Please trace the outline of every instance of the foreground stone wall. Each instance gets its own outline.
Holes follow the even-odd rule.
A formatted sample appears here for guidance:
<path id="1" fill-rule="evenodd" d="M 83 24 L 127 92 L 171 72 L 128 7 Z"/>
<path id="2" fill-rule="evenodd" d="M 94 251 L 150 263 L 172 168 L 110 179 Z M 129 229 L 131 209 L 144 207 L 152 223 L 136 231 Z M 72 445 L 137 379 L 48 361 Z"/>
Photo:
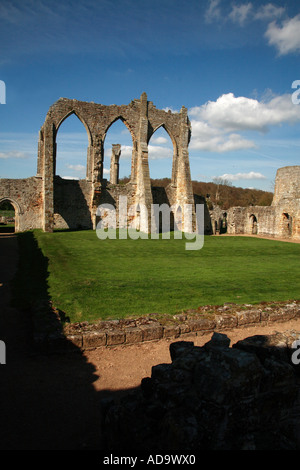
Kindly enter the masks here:
<path id="1" fill-rule="evenodd" d="M 170 345 L 171 364 L 161 364 L 153 366 L 151 376 L 142 380 L 140 390 L 122 398 L 119 403 L 103 403 L 103 416 L 102 431 L 105 437 L 102 447 L 111 451 L 128 451 L 172 453 L 179 454 L 184 451 L 184 455 L 205 450 L 299 450 L 300 444 L 299 419 L 300 415 L 299 386 L 299 370 L 291 361 L 293 341 L 299 338 L 300 333 L 289 332 L 270 336 L 254 336 L 238 342 L 230 347 L 230 340 L 225 334 L 215 333 L 203 347 L 195 347 L 193 342 L 179 341 Z"/>
<path id="2" fill-rule="evenodd" d="M 34 330 L 34 338 L 36 345 L 44 349 L 57 351 L 75 347 L 83 350 L 120 345 L 127 345 L 151 341 L 156 341 L 165 338 L 170 339 L 174 338 L 185 339 L 190 337 L 223 331 L 234 328 L 243 328 L 249 326 L 263 326 L 300 318 L 300 301 L 292 301 L 288 302 L 273 302 L 254 305 L 242 305 L 226 304 L 222 306 L 205 306 L 195 310 L 190 310 L 173 316 L 153 314 L 145 317 L 131 318 L 107 321 L 100 321 L 96 323 L 83 322 L 73 323 L 66 322 L 62 329 L 62 320 L 66 320 L 63 314 L 47 302 L 34 306 L 32 313 L 32 318 Z"/>

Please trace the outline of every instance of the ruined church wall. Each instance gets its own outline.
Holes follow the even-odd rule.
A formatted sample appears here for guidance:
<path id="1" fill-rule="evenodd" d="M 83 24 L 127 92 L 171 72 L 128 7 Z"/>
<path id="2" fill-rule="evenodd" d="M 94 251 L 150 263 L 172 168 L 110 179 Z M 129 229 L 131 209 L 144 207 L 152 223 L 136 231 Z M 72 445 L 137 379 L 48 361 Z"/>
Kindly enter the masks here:
<path id="1" fill-rule="evenodd" d="M 58 176 L 56 176 L 54 180 L 54 229 L 92 229 L 92 220 L 89 206 L 91 197 L 91 183 L 85 180 L 73 180 L 63 179 Z"/>
<path id="2" fill-rule="evenodd" d="M 37 177 L 29 177 L 31 178 L 19 179 L 0 179 L 0 202 L 3 200 L 8 200 L 14 206 L 15 212 L 15 231 L 20 232 L 30 230 L 36 228 L 42 228 L 42 212 L 43 208 L 42 206 L 43 202 L 42 189 L 43 191 L 42 179 Z"/>
<path id="3" fill-rule="evenodd" d="M 230 208 L 227 212 L 227 233 L 232 234 L 253 234 L 271 236 L 275 236 L 276 229 L 275 210 L 272 206 L 251 206 L 247 207 L 236 207 Z M 256 220 L 256 228 L 253 227 L 253 215 Z"/>

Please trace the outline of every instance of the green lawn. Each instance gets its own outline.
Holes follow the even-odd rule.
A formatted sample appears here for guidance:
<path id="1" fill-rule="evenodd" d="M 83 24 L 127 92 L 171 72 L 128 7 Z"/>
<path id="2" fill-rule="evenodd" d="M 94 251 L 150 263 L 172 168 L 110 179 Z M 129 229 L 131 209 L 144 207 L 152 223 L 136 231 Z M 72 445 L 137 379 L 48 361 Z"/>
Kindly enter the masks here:
<path id="1" fill-rule="evenodd" d="M 73 321 L 121 318 L 152 313 L 166 313 L 171 314 L 203 305 L 219 305 L 226 302 L 243 303 L 257 303 L 263 301 L 276 301 L 294 299 L 300 299 L 300 244 L 289 243 L 244 237 L 205 237 L 203 249 L 191 251 L 185 250 L 185 240 L 129 240 L 99 240 L 94 231 L 65 231 L 50 233 L 38 231 L 19 234 L 21 254 L 21 265 L 16 282 L 16 291 L 19 301 L 26 305 L 35 299 L 47 297 Z"/>

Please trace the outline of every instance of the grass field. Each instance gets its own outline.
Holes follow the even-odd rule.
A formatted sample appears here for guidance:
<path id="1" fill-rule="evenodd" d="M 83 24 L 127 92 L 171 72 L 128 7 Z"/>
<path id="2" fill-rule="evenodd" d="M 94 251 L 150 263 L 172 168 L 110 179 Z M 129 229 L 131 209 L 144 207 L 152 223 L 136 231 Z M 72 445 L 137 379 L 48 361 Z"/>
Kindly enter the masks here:
<path id="1" fill-rule="evenodd" d="M 65 312 L 72 322 L 86 320 L 91 322 L 99 319 L 118 318 L 156 313 L 172 314 L 203 305 L 220 305 L 226 302 L 243 303 L 257 303 L 261 301 L 300 299 L 300 244 L 296 244 L 248 237 L 205 237 L 203 248 L 197 251 L 185 251 L 185 240 L 150 240 L 112 239 L 99 240 L 94 231 L 67 231 L 48 233 L 35 231 L 19 234 L 20 252 L 21 252 L 20 267 L 15 286 L 16 297 L 23 306 L 39 298 L 50 298 L 56 307 Z"/>

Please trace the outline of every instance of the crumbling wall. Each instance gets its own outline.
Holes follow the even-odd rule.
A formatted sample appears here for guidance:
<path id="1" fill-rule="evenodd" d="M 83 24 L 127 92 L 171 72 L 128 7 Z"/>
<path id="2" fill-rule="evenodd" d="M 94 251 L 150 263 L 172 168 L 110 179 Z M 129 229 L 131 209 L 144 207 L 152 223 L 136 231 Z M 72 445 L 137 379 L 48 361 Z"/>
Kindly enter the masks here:
<path id="1" fill-rule="evenodd" d="M 300 239 L 300 166 L 291 166 L 278 169 L 276 174 L 274 195 L 272 205 L 267 207 L 258 206 L 240 207 L 233 207 L 228 210 L 228 226 L 227 231 L 231 234 L 251 234 L 264 235 L 279 238 L 291 238 Z"/>
<path id="2" fill-rule="evenodd" d="M 105 105 L 61 98 L 50 107 L 40 133 L 38 149 L 38 174 L 42 176 L 44 186 L 43 227 L 45 231 L 52 231 L 59 219 L 53 214 L 59 214 L 59 203 L 55 199 L 57 179 L 55 175 L 56 159 L 56 135 L 61 124 L 70 114 L 75 114 L 85 126 L 88 134 L 89 144 L 87 155 L 87 166 L 86 181 L 89 186 L 89 200 L 83 195 L 87 202 L 93 228 L 96 228 L 97 209 L 107 197 L 107 181 L 103 178 L 104 156 L 104 142 L 106 134 L 109 128 L 116 120 L 121 119 L 130 131 L 132 138 L 132 153 L 130 182 L 134 191 L 134 201 L 136 205 L 143 204 L 148 210 L 149 217 L 145 231 L 149 230 L 151 219 L 151 204 L 153 203 L 148 162 L 148 143 L 152 135 L 159 127 L 163 126 L 169 134 L 173 144 L 172 192 L 174 201 L 178 204 L 193 204 L 193 198 L 189 162 L 188 147 L 190 139 L 191 128 L 186 109 L 183 106 L 179 114 L 156 109 L 152 102 L 147 100 L 147 96 L 144 92 L 139 99 L 135 99 L 128 105 Z M 111 184 L 116 185 L 119 153 L 112 163 Z M 191 232 L 196 223 L 194 218 L 190 228 L 184 220 L 184 229 Z"/>
<path id="3" fill-rule="evenodd" d="M 275 236 L 275 230 L 276 222 L 275 215 L 276 213 L 273 207 L 269 206 L 250 206 L 248 207 L 236 207 L 230 208 L 227 212 L 227 232 L 230 234 L 249 234 L 258 235 Z"/>
<path id="4" fill-rule="evenodd" d="M 0 202 L 7 200 L 13 205 L 15 212 L 15 232 L 30 230 L 36 228 L 42 228 L 42 211 L 43 207 L 42 182 L 41 178 L 35 177 L 20 179 L 4 179 L 0 180 Z"/>
<path id="5" fill-rule="evenodd" d="M 103 409 L 103 425 L 102 430 L 105 436 L 104 448 L 115 451 L 169 452 L 177 453 L 183 450 L 187 453 L 205 450 L 299 450 L 300 446 L 299 422 L 299 385 L 297 365 L 292 364 L 293 342 L 299 337 L 299 333 L 289 332 L 268 336 L 257 335 L 238 342 L 231 347 L 229 338 L 225 334 L 214 333 L 210 341 L 202 347 L 195 347 L 192 342 L 175 342 L 170 345 L 171 363 L 161 364 L 152 367 L 151 377 L 142 379 L 140 390 L 125 397 L 118 403 L 105 403 Z"/>

